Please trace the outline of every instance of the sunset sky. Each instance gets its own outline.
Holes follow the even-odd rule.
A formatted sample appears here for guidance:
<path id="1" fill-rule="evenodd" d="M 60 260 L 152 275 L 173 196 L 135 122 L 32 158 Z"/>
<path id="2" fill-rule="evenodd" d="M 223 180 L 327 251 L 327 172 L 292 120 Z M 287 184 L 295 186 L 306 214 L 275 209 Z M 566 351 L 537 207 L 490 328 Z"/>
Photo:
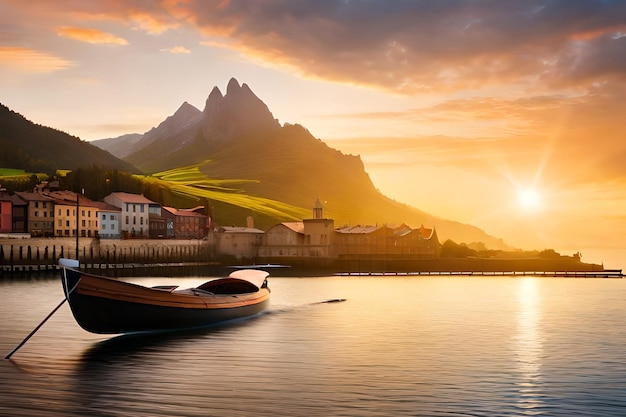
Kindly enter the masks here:
<path id="1" fill-rule="evenodd" d="M 0 102 L 37 123 L 54 127 L 89 141 L 129 133 L 142 133 L 157 125 L 186 101 L 202 110 L 212 88 L 217 85 L 224 92 L 231 76 L 248 85 L 282 123 L 301 123 L 316 137 L 342 152 L 360 155 L 376 187 L 387 196 L 433 214 L 477 226 L 516 247 L 527 249 L 552 248 L 568 255 L 580 249 L 586 262 L 604 262 L 606 267 L 626 267 L 626 1 L 597 0 L 355 1 L 304 1 L 282 0 L 234 1 L 168 0 L 158 1 L 0 0 Z"/>

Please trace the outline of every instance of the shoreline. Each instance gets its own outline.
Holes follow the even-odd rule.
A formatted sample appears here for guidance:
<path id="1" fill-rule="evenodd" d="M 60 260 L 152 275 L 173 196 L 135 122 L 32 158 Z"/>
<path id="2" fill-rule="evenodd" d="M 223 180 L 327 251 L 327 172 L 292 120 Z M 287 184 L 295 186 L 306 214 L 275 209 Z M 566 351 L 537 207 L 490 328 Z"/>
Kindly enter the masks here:
<path id="1" fill-rule="evenodd" d="M 608 269 L 601 265 L 576 261 L 568 257 L 553 259 L 513 257 L 509 258 L 447 258 L 431 259 L 383 258 L 367 257 L 346 259 L 316 258 L 268 258 L 240 259 L 230 256 L 219 256 L 209 240 L 164 240 L 142 239 L 117 240 L 81 238 L 79 242 L 79 258 L 83 265 L 89 265 L 90 272 L 112 274 L 116 276 L 137 276 L 141 274 L 168 273 L 197 273 L 224 274 L 239 266 L 253 266 L 257 267 L 273 265 L 271 272 L 276 275 L 316 276 L 323 275 L 351 275 L 356 276 L 379 275 L 424 275 L 439 276 L 462 275 L 490 276 L 496 275 L 571 276 L 598 276 L 623 277 L 622 269 Z M 30 238 L 24 239 L 0 238 L 0 273 L 54 271 L 58 269 L 57 263 L 59 257 L 76 258 L 76 238 Z M 275 268 L 283 264 L 288 268 Z"/>

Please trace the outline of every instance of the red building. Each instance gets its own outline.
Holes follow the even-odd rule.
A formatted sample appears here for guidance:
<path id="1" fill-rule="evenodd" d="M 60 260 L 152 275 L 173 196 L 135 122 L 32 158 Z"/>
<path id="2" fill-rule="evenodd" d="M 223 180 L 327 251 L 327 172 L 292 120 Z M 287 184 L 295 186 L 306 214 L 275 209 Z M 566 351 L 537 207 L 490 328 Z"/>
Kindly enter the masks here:
<path id="1" fill-rule="evenodd" d="M 165 219 L 165 237 L 177 239 L 202 239 L 208 235 L 209 217 L 197 211 L 203 210 L 203 206 L 191 209 L 178 209 L 171 207 L 162 207 L 162 212 L 161 216 Z"/>

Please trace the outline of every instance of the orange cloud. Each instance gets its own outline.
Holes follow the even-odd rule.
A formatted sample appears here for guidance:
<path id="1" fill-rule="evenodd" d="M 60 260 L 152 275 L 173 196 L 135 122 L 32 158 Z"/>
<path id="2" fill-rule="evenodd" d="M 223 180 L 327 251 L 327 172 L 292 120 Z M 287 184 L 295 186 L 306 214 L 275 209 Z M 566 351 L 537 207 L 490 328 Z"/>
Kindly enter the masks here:
<path id="1" fill-rule="evenodd" d="M 607 35 L 612 36 L 617 33 L 622 34 L 626 32 L 626 25 L 621 24 L 619 25 L 610 26 L 589 30 L 585 30 L 577 32 L 572 33 L 571 38 L 572 40 L 581 41 L 587 41 L 596 39 Z"/>
<path id="2" fill-rule="evenodd" d="M 246 3 L 223 0 L 208 2 L 197 0 L 162 0 L 154 3 L 137 0 L 112 0 L 104 2 L 55 2 L 53 6 L 42 0 L 31 0 L 28 9 L 69 16 L 73 19 L 114 21 L 155 35 L 186 25 L 197 29 L 215 44 L 227 47 L 265 65 L 278 66 L 306 77 L 369 87 L 404 95 L 453 93 L 457 91 L 482 90 L 491 86 L 515 85 L 549 92 L 562 88 L 587 88 L 591 83 L 609 78 L 626 84 L 626 48 L 620 34 L 624 32 L 622 2 L 549 2 L 539 7 L 534 2 L 402 2 L 389 5 L 378 2 L 288 2 L 280 0 Z M 125 44 L 126 40 L 107 33 L 68 28 L 59 35 L 87 42 Z"/>
<path id="3" fill-rule="evenodd" d="M 168 30 L 178 28 L 179 24 L 149 13 L 147 12 L 134 12 L 130 14 L 130 19 L 142 30 L 150 34 L 160 34 Z"/>
<path id="4" fill-rule="evenodd" d="M 252 5 L 226 1 L 210 3 L 190 0 L 178 5 L 178 10 L 186 10 L 188 21 L 209 37 L 224 39 L 220 43 L 257 60 L 296 71 L 305 76 L 367 86 L 402 94 L 447 93 L 513 84 L 551 91 L 556 87 L 587 87 L 590 80 L 604 79 L 608 75 L 625 83 L 626 60 L 614 58 L 624 53 L 623 41 L 607 35 L 620 28 L 615 22 L 624 11 L 617 2 L 590 2 L 584 3 L 557 2 L 538 8 L 534 3 L 492 2 L 419 3 L 407 2 L 392 6 L 367 2 L 305 3 L 270 0 Z"/>
<path id="5" fill-rule="evenodd" d="M 113 34 L 95 29 L 70 27 L 62 27 L 57 30 L 57 35 L 71 39 L 93 44 L 107 44 L 128 45 L 128 41 L 122 38 L 114 36 Z"/>
<path id="6" fill-rule="evenodd" d="M 163 52 L 168 52 L 174 54 L 190 54 L 191 52 L 188 48 L 181 46 L 175 46 L 175 47 L 163 49 L 160 50 Z"/>
<path id="7" fill-rule="evenodd" d="M 40 51 L 29 48 L 17 47 L 0 47 L 0 62 L 1 66 L 10 68 L 21 71 L 36 73 L 48 73 L 64 69 L 72 66 L 72 62 L 56 56 Z"/>

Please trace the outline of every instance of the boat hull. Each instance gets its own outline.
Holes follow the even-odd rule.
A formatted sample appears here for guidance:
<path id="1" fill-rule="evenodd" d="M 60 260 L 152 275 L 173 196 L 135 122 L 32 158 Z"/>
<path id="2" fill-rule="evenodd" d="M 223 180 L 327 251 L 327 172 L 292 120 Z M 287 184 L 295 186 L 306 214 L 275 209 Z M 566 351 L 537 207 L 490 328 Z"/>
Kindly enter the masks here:
<path id="1" fill-rule="evenodd" d="M 84 329 L 92 333 L 111 334 L 180 330 L 204 327 L 227 321 L 256 315 L 269 307 L 269 288 L 260 288 L 257 293 L 229 295 L 212 295 L 188 293 L 176 293 L 171 291 L 154 289 L 107 278 L 89 275 L 73 269 L 63 268 L 64 290 L 74 317 L 78 324 Z"/>

